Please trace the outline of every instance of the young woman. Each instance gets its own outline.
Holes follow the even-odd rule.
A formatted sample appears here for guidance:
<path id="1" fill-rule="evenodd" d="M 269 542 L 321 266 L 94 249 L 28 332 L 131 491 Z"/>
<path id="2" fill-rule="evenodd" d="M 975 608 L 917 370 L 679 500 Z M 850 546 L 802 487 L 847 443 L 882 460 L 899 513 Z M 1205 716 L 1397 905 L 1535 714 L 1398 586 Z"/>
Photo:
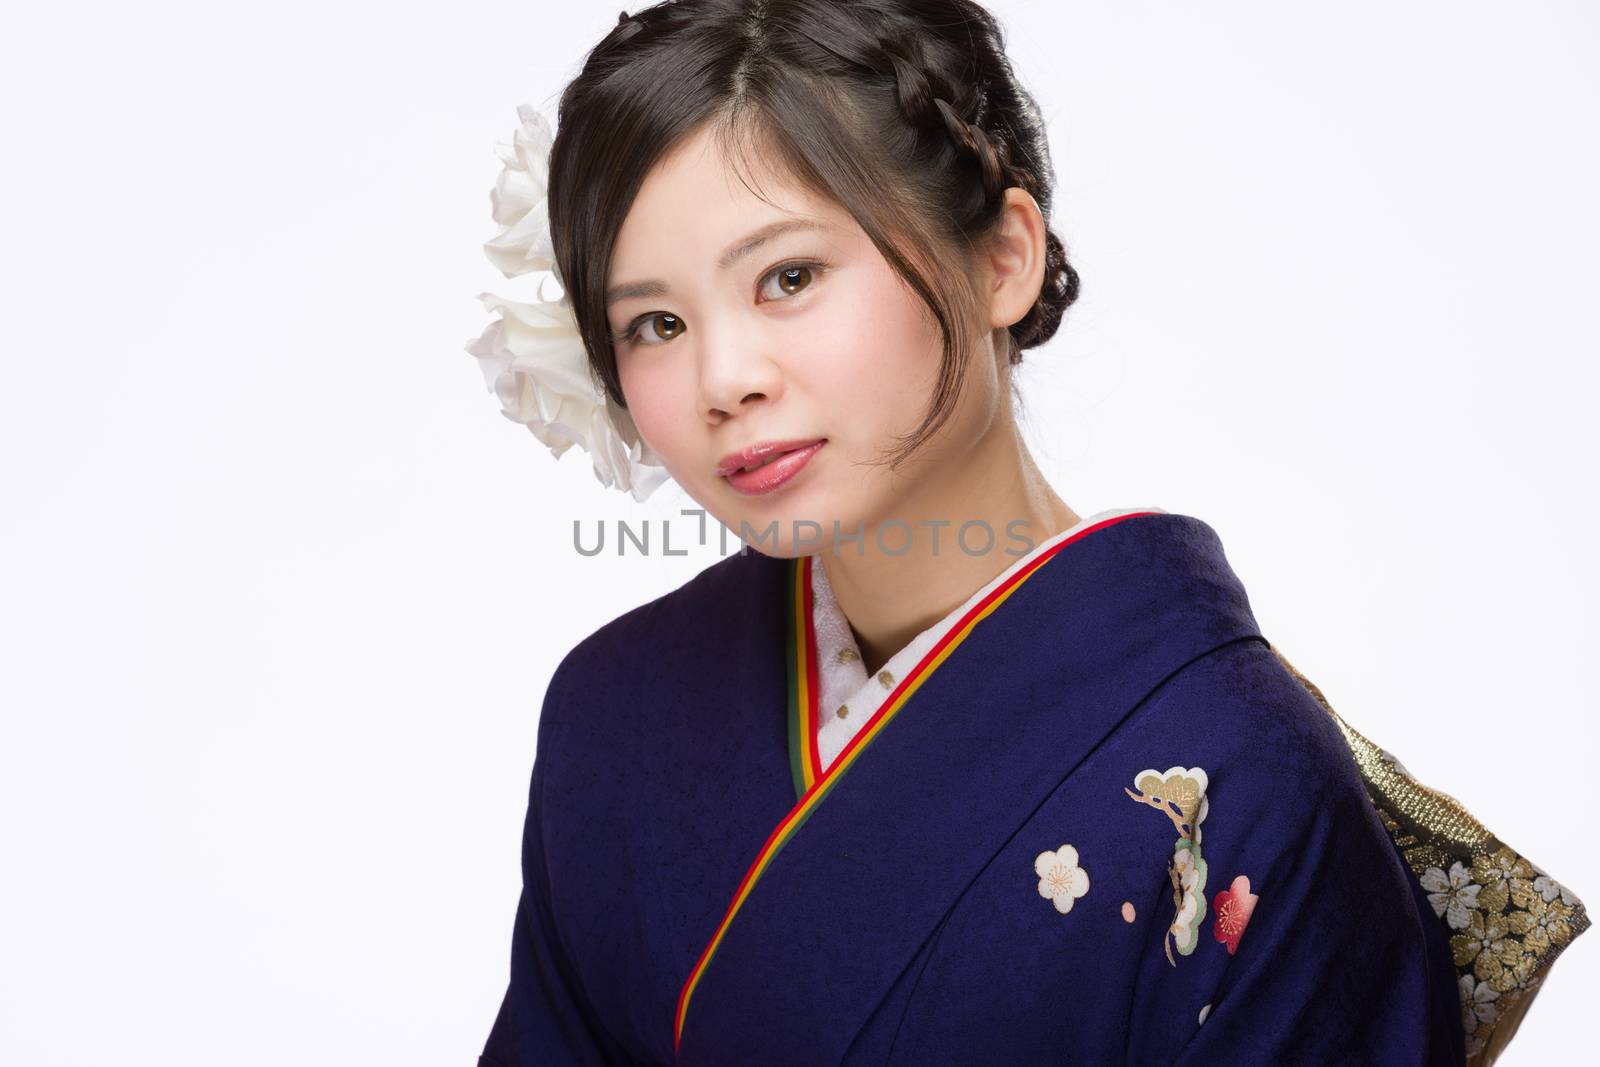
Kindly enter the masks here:
<path id="1" fill-rule="evenodd" d="M 603 389 L 604 430 L 585 430 L 537 396 L 537 374 L 510 357 L 555 322 L 502 302 L 506 324 L 477 345 L 507 408 L 556 446 L 601 431 L 623 487 L 664 470 L 724 526 L 756 544 L 578 642 L 550 681 L 538 730 L 508 987 L 481 1064 L 1461 1063 L 1493 1060 L 1557 954 L 1589 924 L 1579 900 L 1346 725 L 1267 641 L 1211 527 L 1151 506 L 1078 516 L 1038 472 L 1012 418 L 1012 367 L 1055 332 L 1078 281 L 1050 224 L 1052 176 L 1040 114 L 1012 73 L 993 17 L 968 0 L 682 0 L 623 16 L 563 95 L 544 191 L 538 159 L 496 193 L 505 238 L 489 249 L 514 274 L 545 257 L 561 279 L 582 357 Z"/>

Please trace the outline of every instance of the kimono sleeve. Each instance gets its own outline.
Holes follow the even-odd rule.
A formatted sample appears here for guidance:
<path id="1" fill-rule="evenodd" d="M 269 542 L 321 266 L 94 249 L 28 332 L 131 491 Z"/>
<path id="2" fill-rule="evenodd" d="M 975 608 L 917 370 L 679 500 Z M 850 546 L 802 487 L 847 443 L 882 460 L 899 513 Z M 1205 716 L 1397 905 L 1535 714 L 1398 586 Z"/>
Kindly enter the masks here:
<path id="1" fill-rule="evenodd" d="M 545 847 L 541 795 L 544 755 L 535 759 L 524 831 L 522 866 L 523 886 L 515 913 L 508 987 L 480 1058 L 478 1067 L 539 1067 L 560 1064 L 576 1067 L 625 1063 L 630 1060 L 606 1032 L 586 996 L 551 910 L 550 875 Z M 541 720 L 540 734 L 545 737 L 557 684 L 553 678 Z"/>
<path id="2" fill-rule="evenodd" d="M 1464 1038 L 1450 947 L 1427 902 L 1367 798 L 1357 768 L 1331 720 L 1261 646 L 1251 644 L 1194 669 L 1163 698 L 1174 722 L 1205 723 L 1191 751 L 1207 765 L 1172 769 L 1166 782 L 1197 782 L 1202 800 L 1191 841 L 1178 833 L 1172 863 L 1161 882 L 1162 900 L 1135 982 L 1127 1061 L 1197 1067 L 1214 1064 L 1461 1064 Z M 1164 783 L 1160 771 L 1142 776 L 1139 786 L 1158 794 Z"/>

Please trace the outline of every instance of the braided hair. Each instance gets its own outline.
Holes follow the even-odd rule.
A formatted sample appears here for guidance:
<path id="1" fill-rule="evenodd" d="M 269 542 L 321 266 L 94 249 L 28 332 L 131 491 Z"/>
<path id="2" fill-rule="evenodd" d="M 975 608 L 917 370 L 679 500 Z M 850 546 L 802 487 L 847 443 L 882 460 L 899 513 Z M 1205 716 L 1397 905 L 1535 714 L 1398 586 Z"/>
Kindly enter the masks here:
<path id="1" fill-rule="evenodd" d="M 981 310 L 971 277 L 948 266 L 972 254 L 997 227 L 1008 188 L 1019 187 L 1036 200 L 1047 226 L 1044 280 L 1033 308 L 1009 329 L 1009 363 L 1051 339 L 1080 285 L 1060 238 L 1049 228 L 1054 180 L 1043 121 L 1033 97 L 1019 84 L 1005 53 L 1003 31 L 989 11 L 970 0 L 667 0 L 618 19 L 562 93 L 548 185 L 551 231 L 558 268 L 573 303 L 592 369 L 614 403 L 625 407 L 603 298 L 611 255 L 624 219 L 649 171 L 673 146 L 704 126 L 714 131 L 730 161 L 775 160 L 805 187 L 847 209 L 892 267 L 928 306 L 944 338 L 940 372 L 928 413 L 890 458 L 898 462 L 934 433 L 952 411 L 971 359 L 968 343 Z"/>

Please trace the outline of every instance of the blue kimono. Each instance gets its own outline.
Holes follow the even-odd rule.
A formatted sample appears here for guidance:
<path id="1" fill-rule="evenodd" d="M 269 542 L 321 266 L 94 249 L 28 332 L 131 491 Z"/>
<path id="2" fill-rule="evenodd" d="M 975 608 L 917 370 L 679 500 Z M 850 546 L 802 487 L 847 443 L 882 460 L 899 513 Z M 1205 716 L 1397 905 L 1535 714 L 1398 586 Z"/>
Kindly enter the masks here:
<path id="1" fill-rule="evenodd" d="M 1264 637 L 1209 525 L 1160 511 L 1118 515 L 1062 537 L 963 613 L 825 770 L 815 762 L 815 650 L 803 599 L 812 560 L 730 555 L 673 592 L 611 621 L 565 656 L 546 690 L 530 794 L 508 987 L 479 1067 L 569 1064 L 787 1065 L 1160 1064 L 1459 1064 L 1491 1045 L 1497 1018 L 1532 996 L 1557 953 L 1588 925 L 1581 902 L 1348 727 Z"/>

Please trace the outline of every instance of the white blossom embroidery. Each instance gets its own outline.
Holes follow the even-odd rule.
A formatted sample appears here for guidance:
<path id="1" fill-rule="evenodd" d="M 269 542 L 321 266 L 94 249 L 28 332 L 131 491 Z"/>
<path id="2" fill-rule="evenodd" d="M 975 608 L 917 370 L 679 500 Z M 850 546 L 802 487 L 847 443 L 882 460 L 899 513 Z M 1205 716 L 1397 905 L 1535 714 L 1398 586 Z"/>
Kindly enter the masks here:
<path id="1" fill-rule="evenodd" d="M 1467 974 L 1459 977 L 1459 987 L 1463 1026 L 1470 1035 L 1482 1024 L 1494 1022 L 1498 1014 L 1498 1007 L 1495 1003 L 1500 994 L 1487 982 L 1478 982 L 1473 975 Z"/>
<path id="2" fill-rule="evenodd" d="M 1575 898 L 1569 889 L 1548 876 L 1541 873 L 1533 880 L 1532 887 L 1546 903 L 1552 902 L 1559 894 L 1563 904 L 1570 908 L 1574 905 Z"/>
<path id="3" fill-rule="evenodd" d="M 1086 871 L 1078 865 L 1078 853 L 1074 846 L 1065 843 L 1058 850 L 1042 852 L 1036 857 L 1034 868 L 1039 878 L 1038 891 L 1040 896 L 1052 901 L 1057 911 L 1063 914 L 1070 912 L 1076 899 L 1081 897 L 1089 890 L 1089 878 Z"/>
<path id="4" fill-rule="evenodd" d="M 1465 929 L 1470 923 L 1470 911 L 1478 906 L 1478 895 L 1482 887 L 1473 882 L 1470 868 L 1458 861 L 1452 864 L 1448 875 L 1439 867 L 1429 867 L 1420 878 L 1420 884 L 1426 892 L 1437 916 L 1445 919 L 1450 928 L 1457 930 Z"/>

